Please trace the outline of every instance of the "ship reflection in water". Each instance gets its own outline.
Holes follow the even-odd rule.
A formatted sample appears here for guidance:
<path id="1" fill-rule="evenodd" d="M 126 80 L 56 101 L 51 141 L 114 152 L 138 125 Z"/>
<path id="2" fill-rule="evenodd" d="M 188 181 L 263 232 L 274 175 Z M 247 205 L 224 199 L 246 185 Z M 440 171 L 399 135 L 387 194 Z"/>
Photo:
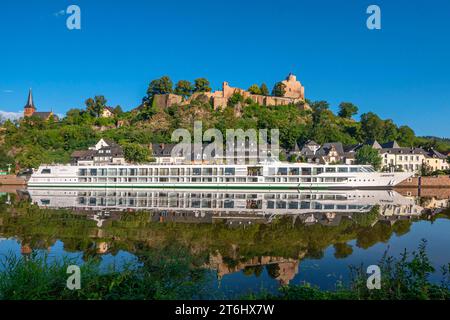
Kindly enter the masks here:
<path id="1" fill-rule="evenodd" d="M 150 210 L 154 212 L 153 220 L 163 222 L 212 223 L 216 220 L 225 221 L 230 225 L 239 225 L 257 223 L 270 223 L 275 217 L 287 215 L 300 220 L 306 224 L 320 223 L 325 224 L 338 224 L 341 218 L 356 212 L 368 212 L 378 205 L 380 215 L 386 219 L 416 216 L 421 214 L 424 208 L 416 204 L 414 197 L 405 197 L 394 191 L 390 190 L 307 191 L 295 192 L 230 192 L 149 190 L 64 190 L 38 190 L 28 190 L 33 203 L 43 208 L 65 208 L 81 211 L 92 211 L 94 219 L 98 220 L 115 212 Z"/>
<path id="2" fill-rule="evenodd" d="M 401 220 L 411 220 L 422 215 L 425 209 L 415 197 L 403 196 L 393 190 L 371 190 L 323 191 L 316 190 L 296 192 L 239 192 L 234 190 L 229 192 L 201 191 L 143 190 L 105 189 L 99 190 L 32 190 L 28 190 L 32 202 L 42 208 L 65 208 L 77 212 L 83 212 L 88 218 L 97 221 L 97 227 L 101 229 L 108 220 L 119 220 L 124 212 L 151 211 L 150 223 L 180 223 L 207 224 L 222 223 L 231 228 L 244 228 L 257 224 L 269 224 L 281 217 L 288 217 L 292 224 L 338 226 L 343 219 L 354 219 L 356 215 L 369 214 L 376 208 L 376 218 L 372 223 L 383 221 L 391 225 Z M 239 247 L 232 247 L 225 258 L 220 251 L 210 252 L 208 261 L 205 262 L 205 266 L 216 271 L 219 279 L 226 275 L 240 271 L 259 274 L 264 266 L 269 275 L 281 284 L 287 284 L 298 274 L 300 261 L 308 254 L 307 250 L 299 252 L 293 257 L 269 255 L 241 258 L 239 254 Z M 97 253 L 107 253 L 109 248 L 108 242 L 97 243 Z M 237 259 L 235 263 L 229 264 L 230 256 Z"/>

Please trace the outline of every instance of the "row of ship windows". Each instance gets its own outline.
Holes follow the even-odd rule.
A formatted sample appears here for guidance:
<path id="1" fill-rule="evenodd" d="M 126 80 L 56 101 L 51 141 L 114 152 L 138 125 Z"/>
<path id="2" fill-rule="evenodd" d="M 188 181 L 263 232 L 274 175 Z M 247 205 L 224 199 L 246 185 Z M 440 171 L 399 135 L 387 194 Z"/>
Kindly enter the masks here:
<path id="1" fill-rule="evenodd" d="M 187 199 L 236 199 L 243 200 L 247 199 L 254 200 L 260 198 L 260 197 L 267 200 L 272 199 L 284 199 L 293 200 L 297 199 L 306 200 L 335 200 L 344 201 L 353 198 L 374 198 L 374 196 L 361 194 L 347 197 L 339 194 L 326 194 L 278 193 L 266 193 L 262 194 L 254 193 L 192 193 L 189 192 L 185 193 L 151 192 L 109 191 L 107 192 L 103 191 L 80 191 L 76 193 L 79 197 L 92 197 L 105 198 L 119 197 L 132 198 L 165 199 L 179 201 L 183 201 Z"/>
<path id="2" fill-rule="evenodd" d="M 196 177 L 181 177 L 173 178 L 165 177 L 145 178 L 141 177 L 131 178 L 91 178 L 87 177 L 85 178 L 80 178 L 77 180 L 81 183 L 91 183 L 89 182 L 98 183 L 136 183 L 159 182 L 163 183 L 168 182 L 239 182 L 258 182 L 258 178 L 252 177 Z M 328 183 L 341 182 L 346 182 L 348 178 L 342 177 L 313 178 L 271 177 L 267 177 L 263 179 L 266 182 L 277 182 L 281 183 L 286 182 L 303 183 L 324 182 Z"/>
<path id="3" fill-rule="evenodd" d="M 96 169 L 80 169 L 78 173 L 79 176 L 151 176 L 155 175 L 166 176 L 179 176 L 190 175 L 197 176 L 236 175 L 236 168 L 230 168 L 165 168 L 123 168 L 117 169 L 113 168 L 109 169 Z M 318 175 L 324 173 L 344 173 L 371 172 L 365 168 L 357 167 L 328 167 L 326 168 L 274 168 L 269 170 L 269 175 Z M 261 176 L 262 172 L 261 168 L 249 168 L 248 175 L 253 176 Z"/>
<path id="4" fill-rule="evenodd" d="M 214 201 L 208 200 L 195 200 L 185 203 L 171 203 L 167 201 L 152 201 L 129 199 L 123 198 L 115 199 L 79 198 L 78 203 L 82 205 L 97 206 L 115 206 L 140 207 L 168 207 L 197 208 L 236 208 L 235 200 Z M 288 201 L 277 201 L 269 200 L 267 203 L 267 209 L 317 209 L 334 210 L 359 209 L 363 207 L 362 205 L 323 204 L 319 203 L 300 201 L 302 202 Z M 249 209 L 262 209 L 263 205 L 261 201 L 257 202 L 252 201 L 248 201 L 246 208 Z M 242 208 L 239 203 L 237 207 Z"/>

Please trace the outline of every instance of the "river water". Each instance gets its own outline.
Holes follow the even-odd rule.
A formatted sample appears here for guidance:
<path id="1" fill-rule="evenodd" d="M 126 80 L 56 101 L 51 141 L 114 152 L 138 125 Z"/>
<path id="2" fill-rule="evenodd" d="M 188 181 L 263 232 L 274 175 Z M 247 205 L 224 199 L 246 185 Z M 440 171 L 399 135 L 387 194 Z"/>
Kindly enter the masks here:
<path id="1" fill-rule="evenodd" d="M 244 294 L 261 290 L 274 291 L 281 285 L 307 282 L 325 289 L 333 289 L 339 281 L 346 283 L 349 279 L 349 266 L 366 266 L 377 263 L 384 253 L 397 257 L 405 250 L 410 251 L 416 250 L 423 238 L 427 241 L 427 253 L 436 269 L 450 262 L 450 222 L 449 197 L 435 192 L 420 196 L 412 190 L 386 191 L 322 191 L 304 190 L 300 192 L 219 191 L 141 190 L 39 190 L 9 190 L 0 194 L 0 255 L 21 255 L 25 257 L 34 251 L 47 253 L 55 259 L 68 256 L 82 263 L 91 258 L 100 260 L 102 267 L 138 263 L 140 254 L 164 248 L 168 245 L 183 247 L 194 257 L 198 268 L 206 268 L 211 275 L 210 287 L 214 297 L 238 297 Z M 436 282 L 441 280 L 437 271 L 430 279 Z"/>

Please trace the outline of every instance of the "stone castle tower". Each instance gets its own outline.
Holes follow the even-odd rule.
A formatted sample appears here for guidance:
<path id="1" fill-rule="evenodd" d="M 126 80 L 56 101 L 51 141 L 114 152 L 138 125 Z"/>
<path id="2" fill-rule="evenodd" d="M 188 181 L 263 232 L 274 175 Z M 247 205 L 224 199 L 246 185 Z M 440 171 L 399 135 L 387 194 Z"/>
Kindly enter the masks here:
<path id="1" fill-rule="evenodd" d="M 284 95 L 287 98 L 300 99 L 304 100 L 305 99 L 305 95 L 304 88 L 300 82 L 299 82 L 294 74 L 290 73 L 287 77 L 282 83 L 285 85 L 286 91 Z"/>
<path id="2" fill-rule="evenodd" d="M 36 111 L 36 109 L 33 100 L 32 91 L 30 87 L 27 103 L 24 108 L 24 117 L 29 117 L 33 115 Z"/>

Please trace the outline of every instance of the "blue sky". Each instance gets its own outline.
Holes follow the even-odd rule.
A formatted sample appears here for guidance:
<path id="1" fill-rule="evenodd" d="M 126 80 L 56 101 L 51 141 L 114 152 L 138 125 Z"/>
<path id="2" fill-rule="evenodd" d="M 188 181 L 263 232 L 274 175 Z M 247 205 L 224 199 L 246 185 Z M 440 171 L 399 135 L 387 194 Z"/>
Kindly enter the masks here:
<path id="1" fill-rule="evenodd" d="M 145 93 L 149 80 L 168 74 L 174 81 L 204 76 L 210 80 L 214 89 L 219 89 L 223 80 L 231 85 L 246 88 L 253 83 L 266 82 L 270 87 L 291 72 L 295 73 L 306 89 L 306 97 L 312 100 L 328 100 L 335 110 L 340 101 L 351 101 L 359 106 L 361 112 L 373 111 L 385 118 L 391 118 L 399 125 L 408 124 L 420 135 L 450 136 L 450 2 L 446 0 L 424 1 L 372 1 L 358 0 L 310 1 L 288 0 L 266 1 L 224 1 L 202 0 L 198 1 L 84 0 L 2 0 L 0 6 L 0 110 L 7 112 L 20 112 L 26 101 L 28 88 L 32 87 L 38 109 L 44 111 L 51 109 L 60 115 L 71 108 L 84 106 L 84 99 L 103 93 L 112 107 L 119 104 L 126 110 L 137 107 Z M 366 26 L 366 8 L 371 4 L 380 5 L 382 15 L 382 30 L 368 30 Z M 77 4 L 81 9 L 81 30 L 70 31 L 66 27 L 67 15 L 60 13 L 71 4 Z"/>

